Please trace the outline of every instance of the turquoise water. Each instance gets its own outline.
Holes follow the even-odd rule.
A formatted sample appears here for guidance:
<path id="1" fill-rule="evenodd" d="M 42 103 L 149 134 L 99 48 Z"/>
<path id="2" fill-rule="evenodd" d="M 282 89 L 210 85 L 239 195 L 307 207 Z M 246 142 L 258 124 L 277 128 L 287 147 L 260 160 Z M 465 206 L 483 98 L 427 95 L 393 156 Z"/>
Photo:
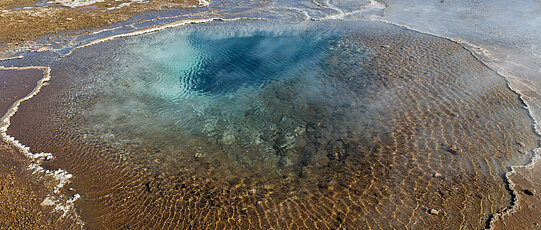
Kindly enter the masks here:
<path id="1" fill-rule="evenodd" d="M 113 63 L 112 67 L 97 73 L 108 78 L 97 77 L 101 82 L 92 106 L 88 108 L 88 119 L 99 121 L 90 129 L 97 129 L 104 133 L 112 133 L 118 142 L 145 142 L 149 140 L 175 154 L 186 155 L 197 154 L 191 151 L 181 154 L 189 149 L 207 156 L 224 155 L 243 165 L 258 168 L 266 165 L 274 171 L 282 167 L 309 163 L 310 157 L 304 159 L 293 153 L 298 139 L 305 141 L 306 128 L 326 122 L 334 123 L 345 118 L 333 118 L 333 113 L 342 113 L 341 108 L 350 110 L 364 103 L 358 93 L 351 89 L 343 75 L 338 77 L 333 71 L 335 67 L 327 64 L 331 52 L 341 40 L 339 30 L 329 29 L 323 32 L 310 27 L 282 29 L 278 31 L 249 28 L 235 32 L 222 32 L 208 31 L 206 27 L 190 30 L 181 30 L 143 38 L 125 49 L 133 59 Z M 333 61 L 345 62 L 358 61 L 366 57 L 367 51 L 360 47 L 354 59 Z M 362 116 L 362 112 L 358 111 L 344 116 Z"/>

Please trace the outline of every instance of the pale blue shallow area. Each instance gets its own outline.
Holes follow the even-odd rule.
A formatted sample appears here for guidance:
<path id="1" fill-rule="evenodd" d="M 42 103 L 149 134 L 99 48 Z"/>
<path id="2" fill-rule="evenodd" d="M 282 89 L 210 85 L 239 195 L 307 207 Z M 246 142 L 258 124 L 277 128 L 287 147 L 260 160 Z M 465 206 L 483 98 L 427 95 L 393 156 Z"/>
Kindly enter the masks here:
<path id="1" fill-rule="evenodd" d="M 106 50 L 107 67 L 94 72 L 80 84 L 82 94 L 89 101 L 84 113 L 86 128 L 92 134 L 98 133 L 121 145 L 133 144 L 157 147 L 172 158 L 179 159 L 196 153 L 219 159 L 225 157 L 242 165 L 272 168 L 306 164 L 313 160 L 314 149 L 304 155 L 297 152 L 296 147 L 310 145 L 305 133 L 316 128 L 326 130 L 325 138 L 336 139 L 347 129 L 365 130 L 364 126 L 381 116 L 374 115 L 378 109 L 368 109 L 370 97 L 362 96 L 374 91 L 366 83 L 375 79 L 366 76 L 366 70 L 360 67 L 371 52 L 360 41 L 343 39 L 352 30 L 346 26 L 327 24 L 313 24 L 297 25 L 256 23 L 237 24 L 235 29 L 229 24 L 214 23 L 183 28 L 116 41 L 98 48 Z M 357 76 L 354 82 L 350 81 L 351 76 Z"/>

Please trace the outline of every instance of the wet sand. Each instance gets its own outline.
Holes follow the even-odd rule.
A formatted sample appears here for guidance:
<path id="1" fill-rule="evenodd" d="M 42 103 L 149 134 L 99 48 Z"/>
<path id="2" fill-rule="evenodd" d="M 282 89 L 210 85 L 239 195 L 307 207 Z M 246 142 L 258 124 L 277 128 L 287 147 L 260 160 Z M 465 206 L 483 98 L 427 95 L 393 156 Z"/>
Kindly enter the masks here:
<path id="1" fill-rule="evenodd" d="M 54 212 L 52 207 L 48 206 L 42 206 L 41 204 L 49 192 L 44 188 L 43 179 L 37 175 L 33 175 L 28 169 L 29 160 L 13 147 L 3 142 L 0 142 L 0 152 L 1 156 L 0 165 L 0 201 L 0 229 L 76 229 L 78 225 L 75 225 L 68 220 L 60 218 L 61 214 Z"/>
<path id="2" fill-rule="evenodd" d="M 45 197 L 44 191 L 41 190 L 39 184 L 28 178 L 26 166 L 28 163 L 26 159 L 21 159 L 22 156 L 12 147 L 0 141 L 0 152 L 2 159 L 0 162 L 0 198 L 0 208 L 0 228 L 5 229 L 18 229 L 27 228 L 38 229 L 48 225 L 48 221 L 44 214 L 51 210 L 44 210 L 40 204 Z"/>
<path id="3" fill-rule="evenodd" d="M 28 158 L 18 151 L 15 147 L 0 140 L 0 229 L 56 229 L 61 228 L 68 229 L 76 226 L 61 219 L 59 214 L 54 212 L 50 206 L 42 206 L 41 204 L 47 195 L 48 191 L 44 186 L 44 179 L 28 170 L 28 165 L 32 162 Z M 16 100 L 25 96 L 32 91 L 36 84 L 42 77 L 43 73 L 42 70 L 0 70 L 0 114 L 5 114 L 10 107 Z"/>
<path id="4" fill-rule="evenodd" d="M 541 161 L 538 160 L 532 167 L 515 167 L 516 174 L 509 176 L 514 185 L 513 187 L 517 194 L 518 200 L 516 209 L 508 214 L 496 219 L 494 223 L 494 229 L 541 229 Z"/>
<path id="5" fill-rule="evenodd" d="M 12 104 L 17 100 L 25 96 L 31 92 L 36 85 L 38 81 L 42 78 L 42 70 L 0 70 L 0 114 L 4 115 Z"/>
<path id="6" fill-rule="evenodd" d="M 39 183 L 35 183 L 28 176 L 28 171 L 26 168 L 30 161 L 18 153 L 14 147 L 0 141 L 0 198 L 0 208 L 0 228 L 5 229 L 14 229 L 26 227 L 33 228 L 42 228 L 46 226 L 47 220 L 43 214 L 47 212 L 41 208 L 40 202 L 46 197 L 43 190 L 39 189 Z M 23 97 L 31 91 L 42 75 L 41 71 L 36 71 L 28 70 L 26 71 L 0 71 L 0 114 L 5 114 L 14 101 L 18 98 Z"/>

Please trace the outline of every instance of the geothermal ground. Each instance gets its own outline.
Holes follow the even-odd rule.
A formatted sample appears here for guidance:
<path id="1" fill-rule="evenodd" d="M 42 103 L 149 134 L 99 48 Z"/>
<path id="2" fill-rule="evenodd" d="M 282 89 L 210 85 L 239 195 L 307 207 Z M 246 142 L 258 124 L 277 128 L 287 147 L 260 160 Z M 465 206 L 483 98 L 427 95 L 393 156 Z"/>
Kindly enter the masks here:
<path id="1" fill-rule="evenodd" d="M 48 229 L 150 227 L 157 223 L 166 228 L 219 226 L 261 228 L 271 227 L 384 228 L 401 226 L 447 228 L 457 227 L 507 229 L 537 229 L 541 223 L 541 165 L 528 163 L 539 145 L 539 136 L 533 132 L 534 122 L 517 93 L 510 89 L 504 77 L 493 71 L 459 43 L 380 22 L 361 24 L 368 32 L 344 33 L 346 38 L 310 32 L 307 40 L 287 40 L 299 34 L 275 31 L 283 27 L 270 25 L 281 17 L 269 16 L 270 23 L 255 32 L 250 26 L 260 24 L 236 18 L 260 18 L 255 6 L 275 14 L 275 2 L 215 3 L 210 9 L 207 1 L 175 0 L 125 1 L 10 1 L 0 2 L 0 65 L 42 66 L 53 67 L 50 85 L 38 83 L 47 75 L 43 68 L 0 68 L 0 114 L 5 115 L 17 101 L 43 86 L 39 94 L 20 105 L 7 133 L 37 152 L 51 152 L 55 158 L 28 159 L 21 146 L 7 139 L 0 142 L 0 228 Z M 286 9 L 299 13 L 303 25 L 319 24 L 305 21 L 340 20 L 359 13 L 381 10 L 386 4 L 371 1 L 359 6 L 346 1 L 313 1 L 300 10 L 297 4 Z M 164 32 L 162 36 L 137 32 L 132 25 L 151 22 L 148 27 L 155 31 L 188 23 L 171 23 L 162 27 L 152 17 L 166 10 L 178 17 L 189 11 L 191 17 L 212 25 L 186 25 L 205 35 L 188 35 L 191 31 Z M 131 29 L 132 36 L 121 38 L 122 31 L 114 31 L 100 43 L 77 39 L 118 25 Z M 178 82 L 148 77 L 157 72 L 161 78 L 183 72 L 181 96 L 148 89 L 172 89 Z M 254 71 L 300 76 L 296 78 L 265 78 L 246 83 L 243 77 Z M 194 62 L 177 65 L 168 61 L 186 58 L 178 56 L 179 50 L 199 57 Z M 228 83 L 215 76 L 223 70 L 242 76 Z M 47 54 L 51 47 L 82 45 L 77 51 L 59 49 Z M 223 16 L 217 8 L 227 5 L 227 20 L 205 20 Z M 504 179 L 504 173 L 516 164 L 528 166 L 518 167 Z M 303 86 L 320 94 L 302 94 Z M 266 62 L 272 55 L 284 62 Z M 241 55 L 241 63 L 228 57 Z M 337 15 L 326 16 L 326 11 L 338 11 Z M 308 16 L 321 9 L 319 17 Z M 54 174 L 65 168 L 69 174 Z M 122 78 L 133 74 L 136 80 Z M 347 78 L 348 75 L 373 77 Z M 39 51 L 44 56 L 24 50 Z M 72 181 L 64 184 L 62 176 Z M 276 44 L 288 49 L 275 49 Z M 241 66 L 241 71 L 228 69 Z M 294 62 L 298 67 L 288 68 Z M 461 77 L 473 73 L 471 78 Z"/>

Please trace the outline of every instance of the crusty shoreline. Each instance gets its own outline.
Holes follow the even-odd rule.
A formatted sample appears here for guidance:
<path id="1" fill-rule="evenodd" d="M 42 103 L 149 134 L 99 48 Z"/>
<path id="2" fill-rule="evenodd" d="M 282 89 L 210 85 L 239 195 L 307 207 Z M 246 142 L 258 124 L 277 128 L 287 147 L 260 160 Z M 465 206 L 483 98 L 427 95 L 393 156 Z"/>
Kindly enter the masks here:
<path id="1" fill-rule="evenodd" d="M 77 226 L 68 219 L 60 219 L 59 213 L 53 211 L 51 206 L 42 206 L 41 204 L 47 195 L 48 191 L 44 185 L 44 179 L 34 174 L 28 169 L 31 159 L 27 157 L 14 146 L 5 142 L 4 140 L 0 140 L 0 198 L 0 229 L 53 229 L 58 228 L 69 229 Z M 42 71 L 38 70 L 2 70 L 0 73 L 0 81 L 2 86 L 0 89 L 0 114 L 4 115 L 15 101 L 26 96 L 35 87 L 37 83 L 42 77 Z"/>
<path id="2" fill-rule="evenodd" d="M 74 8 L 65 7 L 58 5 L 52 5 L 44 7 L 37 7 L 38 0 L 6 0 L 0 2 L 0 57 L 5 57 L 30 47 L 39 39 L 45 36 L 86 29 L 94 29 L 125 21 L 135 15 L 150 11 L 178 8 L 192 8 L 198 6 L 198 0 L 155 0 L 144 3 L 134 3 L 119 9 L 109 10 L 107 8 L 118 6 L 122 1 L 108 0 L 94 4 L 91 9 L 86 7 Z M 32 161 L 12 145 L 0 140 L 0 200 L 0 229 L 75 229 L 81 226 L 67 218 L 60 218 L 61 213 L 53 211 L 53 207 L 40 205 L 49 193 L 44 185 L 45 181 L 27 168 Z M 8 108 L 19 98 L 26 96 L 40 78 L 41 71 L 34 72 L 28 71 L 12 71 L 2 70 L 0 77 L 2 81 L 2 88 L 0 94 L 0 118 L 6 113 Z M 35 74 L 39 76 L 35 79 L 30 78 Z"/>
<path id="3" fill-rule="evenodd" d="M 535 162 L 527 166 L 514 167 L 514 172 L 508 177 L 511 183 L 512 188 L 516 192 L 517 200 L 516 207 L 510 212 L 495 219 L 492 224 L 493 229 L 537 229 L 541 228 L 541 196 L 540 192 L 541 186 L 541 164 L 539 158 Z"/>
<path id="4" fill-rule="evenodd" d="M 0 3 L 0 46 L 0 53 L 8 54 L 11 51 L 27 47 L 38 39 L 45 36 L 73 31 L 79 31 L 85 29 L 99 28 L 128 20 L 135 15 L 150 11 L 156 11 L 168 9 L 177 9 L 198 7 L 200 3 L 196 0 L 154 0 L 143 3 L 131 3 L 115 9 L 111 9 L 119 6 L 127 1 L 108 0 L 93 4 L 89 7 L 78 7 L 74 8 L 66 7 L 56 4 L 39 7 L 35 5 L 42 1 L 32 0 L 7 0 Z"/>

